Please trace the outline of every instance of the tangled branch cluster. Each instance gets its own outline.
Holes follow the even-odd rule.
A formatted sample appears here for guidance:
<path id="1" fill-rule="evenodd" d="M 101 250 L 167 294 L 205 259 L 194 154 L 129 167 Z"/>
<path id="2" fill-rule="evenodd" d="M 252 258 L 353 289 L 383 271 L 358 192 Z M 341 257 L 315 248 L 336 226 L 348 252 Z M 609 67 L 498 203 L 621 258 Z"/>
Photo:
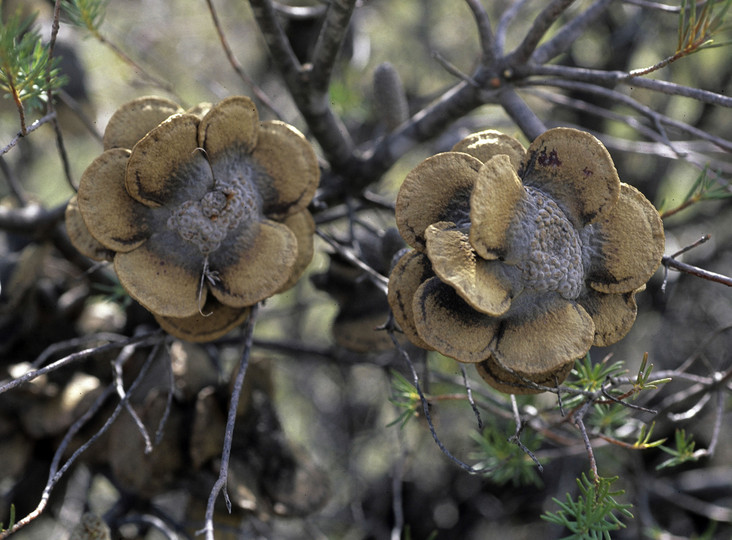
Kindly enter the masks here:
<path id="1" fill-rule="evenodd" d="M 0 36 L 0 89 L 12 98 L 21 127 L 0 150 L 7 200 L 0 207 L 0 355 L 0 455 L 4 455 L 0 539 L 47 516 L 61 479 L 68 479 L 67 500 L 88 498 L 96 477 L 106 477 L 119 495 L 109 507 L 56 511 L 76 513 L 75 539 L 158 530 L 168 538 L 215 537 L 230 524 L 240 534 L 286 535 L 278 524 L 298 518 L 323 537 L 353 531 L 377 537 L 430 534 L 429 526 L 460 536 L 480 534 L 478 493 L 514 488 L 493 498 L 529 499 L 520 486 L 553 482 L 551 468 L 579 453 L 576 495 L 547 492 L 558 508 L 543 520 L 581 536 L 623 529 L 633 520 L 627 496 L 637 505 L 638 530 L 684 528 L 636 501 L 659 498 L 729 530 L 732 510 L 674 477 L 643 469 L 627 480 L 629 495 L 609 489 L 617 470 L 605 450 L 644 451 L 662 472 L 681 463 L 714 463 L 727 475 L 730 464 L 720 461 L 732 374 L 728 356 L 729 311 L 719 303 L 678 300 L 677 290 L 712 297 L 732 284 L 724 265 L 732 147 L 728 122 L 714 121 L 732 108 L 729 92 L 676 83 L 674 68 L 699 62 L 723 40 L 730 1 L 684 2 L 680 8 L 643 0 L 609 0 L 494 3 L 464 0 L 461 23 L 472 22 L 474 58 L 431 32 L 430 6 L 385 6 L 342 0 L 296 8 L 271 0 L 250 0 L 246 15 L 238 4 L 207 0 L 211 36 L 218 40 L 233 75 L 225 92 L 211 84 L 195 93 L 105 23 L 118 11 L 101 0 L 56 1 L 49 44 L 21 15 L 3 18 Z M 65 90 L 55 39 L 70 27 L 93 37 L 151 95 L 129 101 L 130 87 L 101 135 L 83 109 L 90 96 Z M 397 55 L 388 62 L 358 59 L 382 45 L 373 21 L 393 9 L 406 21 L 420 11 L 430 73 L 442 85 L 426 91 Z M 369 477 L 356 441 L 363 441 L 358 411 L 364 402 L 397 415 L 399 453 L 362 489 L 345 473 Z M 39 141 L 50 123 L 62 168 L 67 201 L 50 208 L 29 192 L 23 146 Z M 678 40 L 649 67 L 632 66 L 642 37 L 632 19 L 657 27 L 678 20 Z M 411 418 L 423 418 L 437 447 L 457 471 L 423 461 L 430 452 L 403 436 Z M 307 452 L 291 440 L 292 422 L 278 408 L 289 399 L 304 411 L 310 408 Z M 585 66 L 580 48 L 608 33 L 614 53 Z M 391 507 L 373 518 L 369 490 L 382 490 L 391 473 Z M 103 147 L 75 180 L 76 156 L 94 137 Z M 427 478 L 410 478 L 435 467 L 448 502 L 430 498 Z M 349 87 L 359 70 L 374 74 L 370 99 Z M 28 479 L 32 456 L 44 456 L 48 479 Z M 689 424 L 705 414 L 710 422 L 698 448 Z M 68 128 L 62 115 L 70 110 L 88 130 L 82 136 Z M 288 365 L 287 390 L 275 391 L 273 371 Z M 450 403 L 468 403 L 455 416 L 459 443 L 450 432 Z M 672 352 L 666 352 L 660 330 L 673 322 L 689 331 L 667 333 Z M 156 499 L 182 490 L 185 504 L 161 506 Z M 370 434 L 384 436 L 378 413 L 363 421 Z M 429 520 L 418 519 L 412 498 L 435 510 Z M 365 376 L 392 384 L 377 399 Z M 684 193 L 672 180 L 691 171 L 696 179 Z M 697 118 L 675 114 L 677 103 L 694 103 Z M 333 463 L 320 467 L 310 455 L 326 448 Z M 457 15 L 434 1 L 453 33 Z M 493 481 L 466 488 L 464 473 Z M 262 62 L 246 57 L 247 47 L 261 49 Z M 31 505 L 21 496 L 33 489 L 42 494 Z M 621 361 L 593 348 L 611 346 Z M 18 499 L 18 520 L 5 508 Z M 90 302 L 103 289 L 109 302 Z M 309 387 L 305 406 L 295 396 Z M 471 440 L 475 451 L 456 452 Z M 462 364 L 476 364 L 478 378 Z"/>

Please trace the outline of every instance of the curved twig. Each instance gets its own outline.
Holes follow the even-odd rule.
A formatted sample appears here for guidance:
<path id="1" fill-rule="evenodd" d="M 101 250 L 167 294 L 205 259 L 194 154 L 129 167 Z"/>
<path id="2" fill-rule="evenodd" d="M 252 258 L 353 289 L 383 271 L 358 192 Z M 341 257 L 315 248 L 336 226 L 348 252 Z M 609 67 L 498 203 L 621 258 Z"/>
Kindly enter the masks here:
<path id="1" fill-rule="evenodd" d="M 60 466 L 61 460 L 73 438 L 79 431 L 100 409 L 106 400 L 116 389 L 116 384 L 112 384 L 101 394 L 84 414 L 71 425 L 55 452 L 50 466 L 48 480 L 41 496 L 40 501 L 36 508 L 19 521 L 10 529 L 0 532 L 0 540 L 5 538 L 31 523 L 43 513 L 47 505 L 54 487 L 80 455 L 84 452 L 108 430 L 127 405 L 130 396 L 143 379 L 159 349 L 161 342 L 157 341 L 128 390 L 121 398 L 114 410 L 99 430 L 83 444 L 73 452 L 71 456 Z M 142 346 L 143 342 L 135 345 Z"/>
<path id="2" fill-rule="evenodd" d="M 225 500 L 228 511 L 231 512 L 231 503 L 226 489 L 233 436 L 239 401 L 249 362 L 250 353 L 252 347 L 254 327 L 258 310 L 258 305 L 253 306 L 245 328 L 244 347 L 239 363 L 231 394 L 225 431 L 225 435 L 223 443 L 219 476 L 211 490 L 207 503 L 204 528 L 200 530 L 198 534 L 205 533 L 207 540 L 214 540 L 214 525 L 213 520 L 215 503 L 219 493 L 223 490 Z"/>

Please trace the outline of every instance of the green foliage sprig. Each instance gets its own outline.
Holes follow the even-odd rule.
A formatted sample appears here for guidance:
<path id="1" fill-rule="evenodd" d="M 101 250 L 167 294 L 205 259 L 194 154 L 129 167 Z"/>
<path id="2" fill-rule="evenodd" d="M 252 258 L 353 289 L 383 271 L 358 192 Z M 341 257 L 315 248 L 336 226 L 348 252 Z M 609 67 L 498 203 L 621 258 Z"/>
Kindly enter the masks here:
<path id="1" fill-rule="evenodd" d="M 608 378 L 620 376 L 626 372 L 623 361 L 617 361 L 609 364 L 609 357 L 604 358 L 601 362 L 593 363 L 588 352 L 582 359 L 577 361 L 573 370 L 573 374 L 575 378 L 574 385 L 588 391 L 598 391 Z"/>
<path id="2" fill-rule="evenodd" d="M 152 84 L 176 96 L 174 88 L 168 83 L 149 73 L 144 67 L 140 65 L 121 48 L 105 37 L 100 28 L 103 22 L 109 0 L 69 0 L 62 3 L 63 8 L 71 23 L 84 29 L 100 43 L 107 47 L 124 62 L 131 67 Z M 184 101 L 178 96 L 179 101 Z"/>
<path id="3" fill-rule="evenodd" d="M 571 389 L 581 391 L 566 399 L 563 403 L 563 407 L 572 408 L 585 400 L 584 392 L 599 392 L 608 379 L 608 378 L 621 376 L 626 373 L 623 361 L 609 362 L 609 356 L 594 364 L 589 353 L 589 351 L 584 357 L 577 360 L 573 369 L 570 377 L 565 384 Z"/>
<path id="4" fill-rule="evenodd" d="M 651 374 L 653 370 L 653 364 L 648 364 L 648 353 L 645 353 L 642 360 L 640 367 L 631 391 L 634 396 L 644 390 L 657 389 L 658 385 L 671 382 L 672 378 L 651 379 Z"/>
<path id="5" fill-rule="evenodd" d="M 48 91 L 58 89 L 67 82 L 66 77 L 61 76 L 58 64 L 59 59 L 50 57 L 48 46 L 43 44 L 40 34 L 34 27 L 35 15 L 24 19 L 17 12 L 0 25 L 0 92 L 14 101 L 19 114 L 22 135 L 27 134 L 26 117 L 26 109 L 43 109 L 48 98 Z M 0 3 L 0 18 L 2 7 Z"/>
<path id="6" fill-rule="evenodd" d="M 617 502 L 616 497 L 625 494 L 623 490 L 611 491 L 610 487 L 619 477 L 597 477 L 595 481 L 590 481 L 584 473 L 577 481 L 580 493 L 575 500 L 568 492 L 565 503 L 553 497 L 554 502 L 561 508 L 555 512 L 547 512 L 540 517 L 547 521 L 564 527 L 572 533 L 564 539 L 610 539 L 610 531 L 618 530 L 626 527 L 621 518 L 632 518 L 633 514 L 629 510 L 633 505 Z"/>
<path id="7" fill-rule="evenodd" d="M 715 36 L 728 29 L 725 18 L 729 9 L 732 5 L 732 0 L 707 0 L 698 12 L 697 0 L 682 0 L 679 12 L 678 33 L 678 39 L 676 51 L 670 56 L 652 66 L 631 71 L 630 76 L 635 77 L 649 74 L 662 68 L 679 59 L 706 49 L 730 45 L 732 41 L 715 41 Z M 720 5 L 719 9 L 714 11 Z"/>
<path id="8" fill-rule="evenodd" d="M 496 483 L 501 485 L 511 482 L 514 486 L 531 485 L 541 487 L 543 484 L 536 465 L 529 455 L 518 445 L 513 442 L 511 437 L 506 435 L 496 426 L 489 426 L 480 434 L 474 431 L 471 435 L 478 445 L 478 449 L 471 457 L 477 460 L 475 468 L 483 473 Z M 529 431 L 524 434 L 522 444 L 530 451 L 535 451 L 540 447 L 543 437 L 534 431 Z"/>
<path id="9" fill-rule="evenodd" d="M 411 383 L 399 372 L 392 370 L 392 398 L 390 398 L 390 402 L 403 411 L 395 420 L 388 424 L 389 427 L 399 424 L 402 428 L 412 418 L 417 416 L 420 406 L 420 399 L 419 394 L 415 386 Z"/>
<path id="10" fill-rule="evenodd" d="M 701 9 L 697 14 L 697 0 L 682 0 L 679 20 L 677 54 L 687 55 L 708 48 L 723 46 L 732 43 L 728 41 L 719 43 L 714 41 L 714 36 L 725 29 L 725 17 L 732 4 L 732 0 L 724 0 L 720 2 L 713 0 L 706 1 Z M 715 8 L 721 3 L 720 9 L 715 12 Z"/>
<path id="11" fill-rule="evenodd" d="M 15 508 L 14 504 L 10 504 L 9 517 L 9 521 L 8 526 L 6 529 L 1 521 L 0 524 L 0 532 L 5 531 L 12 529 L 15 524 Z"/>
<path id="12" fill-rule="evenodd" d="M 680 204 L 673 208 L 666 210 L 662 209 L 660 212 L 661 218 L 666 218 L 679 212 L 699 202 L 703 201 L 718 200 L 732 197 L 732 190 L 728 182 L 723 181 L 720 173 L 710 174 L 709 168 L 705 167 L 697 177 Z"/>
<path id="13" fill-rule="evenodd" d="M 661 445 L 659 448 L 673 457 L 663 462 L 656 467 L 657 470 L 677 466 L 690 461 L 698 461 L 699 455 L 695 450 L 695 442 L 691 434 L 687 435 L 684 429 L 677 429 L 675 432 L 675 449 Z"/>
<path id="14" fill-rule="evenodd" d="M 99 29 L 105 17 L 108 0 L 70 0 L 61 4 L 71 23 L 75 25 L 86 29 L 97 39 L 103 40 L 101 35 Z"/>

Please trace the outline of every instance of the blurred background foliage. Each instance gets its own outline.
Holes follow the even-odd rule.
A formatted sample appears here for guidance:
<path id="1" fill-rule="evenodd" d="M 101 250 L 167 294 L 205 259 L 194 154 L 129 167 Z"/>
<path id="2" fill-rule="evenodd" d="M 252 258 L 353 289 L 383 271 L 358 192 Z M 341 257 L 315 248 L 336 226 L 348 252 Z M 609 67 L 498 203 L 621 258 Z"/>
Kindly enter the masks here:
<path id="1" fill-rule="evenodd" d="M 338 345 L 330 330 L 341 305 L 317 283 L 328 270 L 333 247 L 316 237 L 316 257 L 297 287 L 266 302 L 256 326 L 253 357 L 266 365 L 273 383 L 262 392 L 276 412 L 285 441 L 262 446 L 265 460 L 273 448 L 288 447 L 305 470 L 324 470 L 331 496 L 319 509 L 286 519 L 260 501 L 220 528 L 220 537 L 265 538 L 560 538 L 570 532 L 540 515 L 558 511 L 567 494 L 587 496 L 586 485 L 576 480 L 589 470 L 588 455 L 577 430 L 560 419 L 556 396 L 518 397 L 516 407 L 527 421 L 521 440 L 544 468 L 540 473 L 531 456 L 509 441 L 516 429 L 510 401 L 484 386 L 470 368 L 466 371 L 485 427 L 478 430 L 457 363 L 431 352 L 417 366 L 438 436 L 453 454 L 477 467 L 502 467 L 496 475 L 469 475 L 446 457 L 432 439 L 407 366 L 392 346 L 381 352 L 353 353 Z M 685 397 L 691 383 L 682 378 L 644 392 L 643 405 L 658 410 L 654 415 L 611 404 L 595 406 L 587 421 L 601 477 L 620 477 L 611 485 L 617 501 L 632 504 L 633 519 L 618 513 L 624 525 L 612 538 L 729 538 L 732 533 L 732 432 L 729 428 L 730 381 L 718 392 Z M 97 135 L 120 104 L 142 95 L 161 94 L 188 106 L 237 94 L 253 95 L 228 63 L 204 0 L 116 0 L 108 3 L 93 32 L 62 15 L 56 51 L 68 82 L 62 89 L 89 119 L 91 130 L 61 101 L 56 105 L 73 181 L 102 149 Z M 729 202 L 730 152 L 687 137 L 678 145 L 694 159 L 681 159 L 640 133 L 628 107 L 579 90 L 536 86 L 523 88 L 522 97 L 547 126 L 575 126 L 595 133 L 610 150 L 622 181 L 635 185 L 663 212 L 673 209 L 700 193 L 715 193 L 664 219 L 668 255 L 710 233 L 711 239 L 688 253 L 683 260 L 726 276 L 732 267 L 732 214 Z M 330 88 L 330 102 L 359 146 L 386 134 L 371 85 L 376 67 L 389 61 L 401 77 L 412 114 L 459 81 L 444 65 L 469 75 L 476 67 L 481 52 L 473 16 L 467 2 L 436 0 L 364 0 L 358 4 Z M 74 261 L 31 231 L 7 231 L 0 238 L 3 308 L 0 324 L 0 361 L 3 369 L 36 359 L 50 345 L 103 331 L 129 335 L 152 320 L 116 289 L 111 277 L 88 284 Z M 657 373 L 682 369 L 691 376 L 708 377 L 731 368 L 732 295 L 723 285 L 672 271 L 665 277 L 662 267 L 639 298 L 638 320 L 629 335 L 615 346 L 590 351 L 595 364 L 610 355 L 634 378 L 646 352 Z M 627 71 L 653 65 L 674 53 L 677 45 L 679 14 L 648 8 L 649 2 L 616 1 L 579 37 L 557 64 L 595 69 Z M 156 493 L 157 500 L 109 482 L 109 465 L 96 458 L 79 467 L 52 495 L 50 508 L 16 538 L 64 538 L 83 510 L 91 510 L 120 525 L 130 516 L 168 515 L 183 539 L 200 525 L 202 513 L 175 514 L 174 493 Z M 214 0 L 221 28 L 239 62 L 285 120 L 310 133 L 271 59 L 247 1 Z M 37 505 L 50 458 L 64 430 L 37 428 L 34 439 L 0 447 L 0 521 L 8 523 L 11 502 L 21 517 Z M 1 157 L 29 200 L 51 209 L 66 202 L 74 191 L 65 179 L 53 129 L 43 125 Z M 405 174 L 425 157 L 447 149 L 470 132 L 493 128 L 527 139 L 501 107 L 489 103 L 454 121 L 439 135 L 405 153 L 368 191 L 380 200 L 392 201 Z M 731 109 L 629 86 L 623 92 L 655 111 L 729 141 L 732 137 Z M 732 92 L 730 49 L 720 46 L 681 59 L 647 76 L 730 96 Z M 524 4 L 507 31 L 507 51 L 518 44 L 545 2 L 482 2 L 494 23 L 510 8 Z M 0 0 L 4 17 L 21 8 L 24 17 L 38 12 L 35 24 L 45 40 L 52 30 L 53 2 Z M 359 213 L 366 245 L 394 223 L 388 205 Z M 187 354 L 228 365 L 235 361 L 238 341 L 234 338 L 215 345 L 188 347 Z M 311 19 L 282 18 L 292 43 L 311 43 L 319 28 Z M 18 112 L 10 99 L 0 102 L 0 147 L 19 131 Z M 60 389 L 77 369 L 109 380 L 107 356 L 69 368 L 54 381 Z M 116 530 L 126 538 L 165 538 L 166 533 L 142 519 Z M 16 412 L 23 399 L 40 400 L 48 388 L 2 395 L 4 410 Z M 318 229 L 343 239 L 349 231 L 347 219 L 330 220 L 323 209 Z M 574 2 L 546 37 L 594 3 L 586 0 Z M 654 423 L 651 441 L 666 441 L 641 451 L 632 447 L 643 427 Z M 3 416 L 0 435 L 12 441 L 18 425 Z M 686 437 L 704 449 L 715 439 L 714 455 L 694 455 Z M 0 181 L 0 195 L 12 205 L 10 182 Z M 719 176 L 712 180 L 699 174 L 706 163 Z M 208 492 L 205 482 L 195 485 L 204 501 Z M 283 2 L 318 9 L 323 3 Z M 28 125 L 44 113 L 28 110 Z M 275 117 L 266 107 L 260 106 L 262 118 Z M 318 491 L 304 482 L 305 494 Z"/>

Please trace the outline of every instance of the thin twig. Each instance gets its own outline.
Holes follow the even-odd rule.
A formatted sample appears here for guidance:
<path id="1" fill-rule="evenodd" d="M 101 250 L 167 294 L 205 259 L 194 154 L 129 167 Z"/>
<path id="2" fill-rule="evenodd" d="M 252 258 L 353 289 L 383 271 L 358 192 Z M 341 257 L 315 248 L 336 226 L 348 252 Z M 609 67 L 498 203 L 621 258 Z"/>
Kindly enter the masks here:
<path id="1" fill-rule="evenodd" d="M 516 427 L 514 435 L 509 438 L 509 442 L 517 445 L 523 452 L 529 456 L 538 468 L 539 472 L 543 474 L 543 467 L 534 453 L 527 447 L 523 443 L 520 439 L 521 434 L 526 423 L 521 419 L 515 394 L 511 394 L 511 403 L 514 415 L 514 419 Z"/>
<path id="2" fill-rule="evenodd" d="M 164 537 L 170 540 L 178 540 L 179 536 L 164 520 L 157 516 L 150 514 L 137 514 L 133 515 L 126 515 L 117 521 L 119 525 L 130 524 L 140 525 L 141 524 L 152 527 L 159 531 Z"/>
<path id="3" fill-rule="evenodd" d="M 673 6 L 666 4 L 651 1 L 647 0 L 621 0 L 627 4 L 634 5 L 648 9 L 651 9 L 671 13 L 680 13 L 681 7 L 677 6 Z M 697 7 L 701 7 L 706 4 L 706 0 L 699 0 L 697 3 Z"/>
<path id="4" fill-rule="evenodd" d="M 710 392 L 702 395 L 701 399 L 691 408 L 681 413 L 669 413 L 667 416 L 670 421 L 676 423 L 690 420 L 703 410 L 707 403 L 711 400 L 712 395 Z"/>
<path id="5" fill-rule="evenodd" d="M 584 443 L 587 454 L 590 462 L 590 466 L 594 481 L 597 482 L 599 477 L 596 460 L 595 459 L 594 453 L 583 419 L 590 407 L 594 403 L 594 399 L 588 399 L 582 406 L 573 416 L 573 422 L 579 430 Z"/>
<path id="6" fill-rule="evenodd" d="M 130 403 L 131 391 L 125 391 L 124 386 L 122 369 L 124 365 L 134 353 L 136 349 L 136 345 L 127 345 L 121 350 L 113 363 L 113 384 L 120 399 L 120 403 L 124 403 L 124 408 L 129 414 L 142 437 L 145 445 L 144 453 L 148 454 L 152 452 L 153 446 L 146 427 L 137 413 Z"/>
<path id="7" fill-rule="evenodd" d="M 647 413 L 656 414 L 658 411 L 625 401 L 625 398 L 629 397 L 635 394 L 635 390 L 631 390 L 623 394 L 623 396 L 619 397 L 614 396 L 607 391 L 607 390 L 604 384 L 601 388 L 601 393 L 607 400 L 596 400 L 595 403 L 600 404 L 605 404 L 608 402 L 612 402 L 636 410 Z"/>
<path id="8" fill-rule="evenodd" d="M 460 80 L 467 82 L 478 89 L 481 85 L 474 79 L 471 76 L 464 73 L 456 66 L 444 57 L 442 54 L 437 51 L 432 51 L 431 54 L 432 58 L 436 60 L 448 73 Z"/>
<path id="9" fill-rule="evenodd" d="M 130 337 L 120 334 L 104 332 L 93 334 L 89 334 L 54 343 L 45 348 L 31 364 L 32 369 L 37 369 L 43 366 L 47 362 L 49 358 L 66 350 L 73 350 L 78 348 L 91 342 L 114 342 L 118 343 L 118 347 L 122 347 L 129 343 Z"/>
<path id="10" fill-rule="evenodd" d="M 658 496 L 672 504 L 685 510 L 705 517 L 714 522 L 719 522 L 728 523 L 732 522 L 732 509 L 718 504 L 711 503 L 689 495 L 679 490 L 677 486 L 673 485 L 666 481 L 662 480 L 652 480 L 651 485 L 652 491 Z"/>
<path id="11" fill-rule="evenodd" d="M 704 279 L 732 287 L 732 277 L 730 277 L 703 269 L 698 267 L 681 262 L 669 256 L 662 256 L 662 264 L 667 268 L 672 268 L 681 272 L 687 273 Z"/>
<path id="12" fill-rule="evenodd" d="M 464 470 L 472 474 L 485 473 L 486 470 L 479 471 L 454 456 L 444 445 L 436 433 L 429 409 L 429 404 L 421 388 L 419 377 L 412 361 L 407 352 L 401 345 L 397 339 L 394 332 L 393 325 L 387 324 L 386 330 L 395 347 L 407 364 L 411 372 L 414 386 L 419 396 L 425 418 L 432 436 L 439 449 L 454 463 Z"/>
<path id="13" fill-rule="evenodd" d="M 691 386 L 681 391 L 678 391 L 664 399 L 661 403 L 656 406 L 660 414 L 666 413 L 669 409 L 674 408 L 677 410 L 688 403 L 695 403 L 688 408 L 693 407 L 703 396 L 720 388 L 727 384 L 732 378 L 732 367 L 725 371 L 716 373 L 709 377 L 690 376 L 693 374 L 680 372 L 675 375 L 676 378 L 681 379 L 685 378 L 691 381 L 700 380 Z M 658 372 L 655 376 L 669 376 L 674 377 L 673 372 Z"/>
<path id="14" fill-rule="evenodd" d="M 245 85 L 252 91 L 259 101 L 269 109 L 279 120 L 283 120 L 283 116 L 266 94 L 249 76 L 245 71 L 243 67 L 234 54 L 224 33 L 212 0 L 206 0 L 216 31 L 229 63 Z"/>
<path id="15" fill-rule="evenodd" d="M 140 74 L 143 78 L 153 85 L 173 95 L 181 104 L 184 101 L 171 84 L 151 74 L 138 63 L 125 53 L 123 49 L 112 42 L 102 34 L 97 28 L 91 27 L 87 27 L 92 36 L 96 39 L 103 45 L 107 47 L 119 58 L 132 69 Z"/>
<path id="16" fill-rule="evenodd" d="M 160 419 L 155 433 L 154 444 L 158 445 L 161 441 L 164 434 L 164 429 L 172 409 L 173 398 L 175 389 L 175 379 L 173 371 L 170 351 L 169 347 L 166 348 L 167 360 L 163 362 L 168 376 L 168 381 L 166 396 L 166 403 L 164 411 Z"/>
<path id="17" fill-rule="evenodd" d="M 54 5 L 53 20 L 48 54 L 49 58 L 47 74 L 46 79 L 48 87 L 47 92 L 47 108 L 48 112 L 55 112 L 54 107 L 54 94 L 51 83 L 51 71 L 54 48 L 60 24 L 61 0 L 56 0 Z M 61 159 L 62 165 L 67 183 L 72 190 L 76 193 L 77 189 L 74 183 L 69 159 L 64 142 L 63 135 L 56 115 L 52 121 L 52 125 L 54 130 L 58 152 Z"/>
<path id="18" fill-rule="evenodd" d="M 654 156 L 670 159 L 682 159 L 701 170 L 707 169 L 729 174 L 732 173 L 732 166 L 729 162 L 710 158 L 705 152 L 709 153 L 715 151 L 710 141 L 701 141 L 695 140 L 685 141 L 675 140 L 672 147 L 653 129 L 644 124 L 641 118 L 627 114 L 622 114 L 574 97 L 553 92 L 525 88 L 524 92 L 540 98 L 545 101 L 574 109 L 606 119 L 611 120 L 630 127 L 642 136 L 647 138 L 654 142 L 631 140 L 589 130 L 584 126 L 574 126 L 570 123 L 563 124 L 567 127 L 574 127 L 587 130 L 599 138 L 608 149 Z M 661 216 L 665 217 L 682 209 L 675 208 L 667 212 L 661 212 Z M 694 202 L 688 201 L 684 208 L 688 206 Z"/>
<path id="19" fill-rule="evenodd" d="M 160 340 L 153 347 L 128 391 L 122 398 L 100 429 L 82 445 L 59 467 L 61 460 L 73 438 L 79 431 L 98 411 L 106 400 L 115 390 L 114 383 L 108 387 L 95 401 L 89 409 L 75 422 L 71 425 L 55 452 L 50 466 L 48 480 L 44 489 L 37 507 L 9 529 L 0 533 L 0 540 L 4 539 L 30 523 L 43 513 L 47 505 L 54 487 L 80 455 L 84 452 L 106 432 L 124 409 L 131 393 L 135 390 L 146 374 L 153 359 L 156 355 L 160 345 Z M 136 346 L 144 346 L 141 342 Z"/>
<path id="20" fill-rule="evenodd" d="M 231 503 L 226 489 L 228 477 L 229 462 L 239 401 L 249 361 L 253 338 L 254 328 L 258 310 L 258 305 L 254 305 L 244 331 L 244 346 L 239 363 L 231 395 L 224 438 L 218 479 L 213 486 L 209 495 L 206 508 L 204 528 L 197 532 L 197 534 L 205 534 L 207 540 L 214 540 L 214 523 L 213 523 L 215 503 L 219 493 L 223 490 L 224 498 L 228 511 L 231 512 Z"/>
<path id="21" fill-rule="evenodd" d="M 353 251 L 353 250 L 343 245 L 327 234 L 321 231 L 316 231 L 317 234 L 330 245 L 343 257 L 367 273 L 373 283 L 385 293 L 387 292 L 388 278 L 384 276 L 360 259 Z"/>
<path id="22" fill-rule="evenodd" d="M 56 116 L 56 112 L 54 111 L 46 114 L 32 123 L 31 125 L 26 127 L 25 133 L 18 131 L 16 135 L 0 150 L 0 156 L 4 155 L 17 145 L 18 141 L 23 137 L 26 136 L 37 129 L 42 125 L 53 121 Z"/>
<path id="23" fill-rule="evenodd" d="M 716 398 L 717 400 L 715 412 L 715 419 L 712 434 L 712 436 L 707 449 L 707 455 L 711 458 L 714 454 L 719 441 L 719 437 L 721 430 L 724 413 L 724 410 L 726 402 L 726 395 L 722 392 L 718 390 L 716 393 Z"/>
<path id="24" fill-rule="evenodd" d="M 106 345 L 91 348 L 73 353 L 62 358 L 52 363 L 45 367 L 29 371 L 21 376 L 8 381 L 4 381 L 0 383 L 0 394 L 19 386 L 40 376 L 56 370 L 66 365 L 101 353 L 130 345 L 142 346 L 152 344 L 160 340 L 161 332 L 154 332 L 130 338 L 124 342 L 110 343 Z"/>
<path id="25" fill-rule="evenodd" d="M 391 540 L 401 540 L 404 527 L 403 489 L 404 475 L 406 456 L 406 451 L 402 435 L 402 430 L 394 430 L 396 435 L 399 446 L 399 455 L 395 461 L 392 476 L 392 509 L 394 516 L 394 522 L 391 532 Z"/>
<path id="26" fill-rule="evenodd" d="M 62 88 L 56 90 L 56 95 L 61 102 L 72 111 L 92 136 L 95 139 L 101 144 L 103 141 L 103 136 L 97 127 L 96 122 L 83 110 L 82 105 Z"/>
<path id="27" fill-rule="evenodd" d="M 711 234 L 705 234 L 696 241 L 689 245 L 677 251 L 670 256 L 673 258 L 675 258 L 682 254 L 687 252 L 705 243 L 711 239 Z"/>
<path id="28" fill-rule="evenodd" d="M 482 432 L 484 427 L 480 413 L 477 407 L 473 398 L 471 385 L 467 376 L 466 370 L 463 364 L 459 364 L 468 400 L 474 413 L 476 417 L 479 431 Z"/>
<path id="29" fill-rule="evenodd" d="M 49 478 L 40 501 L 36 508 L 19 521 L 12 527 L 4 531 L 0 531 L 0 540 L 6 538 L 13 533 L 30 523 L 43 513 L 47 504 L 50 493 L 57 480 L 54 480 L 60 458 L 59 452 L 57 449 L 49 473 Z M 70 437 L 76 434 L 101 407 L 107 399 L 114 391 L 113 385 L 109 385 L 105 390 L 92 404 L 83 415 L 70 426 L 64 439 L 61 444 L 64 449 L 68 445 L 67 438 L 70 442 Z M 122 408 L 119 404 L 99 431 L 94 435 L 79 449 L 88 447 L 88 445 L 97 439 L 111 424 L 117 417 Z"/>

